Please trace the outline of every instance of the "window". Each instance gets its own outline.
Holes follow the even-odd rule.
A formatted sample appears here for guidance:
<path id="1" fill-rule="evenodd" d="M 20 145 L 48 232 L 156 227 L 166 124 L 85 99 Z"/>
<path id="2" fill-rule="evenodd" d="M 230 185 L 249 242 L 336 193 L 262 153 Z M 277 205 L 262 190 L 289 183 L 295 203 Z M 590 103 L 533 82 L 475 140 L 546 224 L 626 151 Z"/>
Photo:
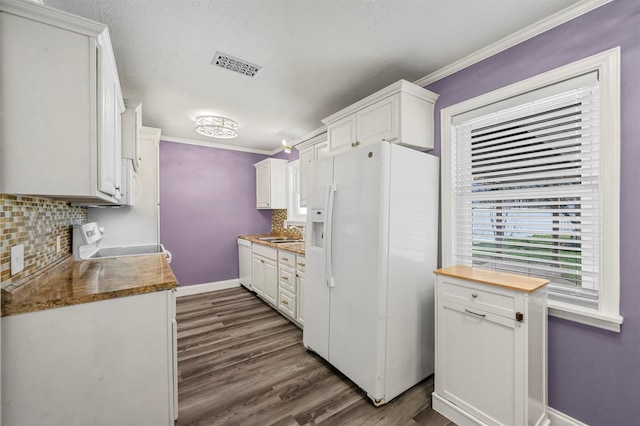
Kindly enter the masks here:
<path id="1" fill-rule="evenodd" d="M 307 208 L 300 205 L 300 177 L 299 160 L 288 162 L 287 167 L 287 183 L 288 187 L 287 196 L 287 220 L 290 224 L 305 225 Z"/>
<path id="2" fill-rule="evenodd" d="M 442 111 L 443 213 L 443 264 L 462 264 L 541 277 L 549 279 L 549 305 L 551 314 L 612 330 L 618 331 L 622 320 L 619 314 L 619 99 L 618 71 L 619 51 L 615 49 L 446 109 Z"/>

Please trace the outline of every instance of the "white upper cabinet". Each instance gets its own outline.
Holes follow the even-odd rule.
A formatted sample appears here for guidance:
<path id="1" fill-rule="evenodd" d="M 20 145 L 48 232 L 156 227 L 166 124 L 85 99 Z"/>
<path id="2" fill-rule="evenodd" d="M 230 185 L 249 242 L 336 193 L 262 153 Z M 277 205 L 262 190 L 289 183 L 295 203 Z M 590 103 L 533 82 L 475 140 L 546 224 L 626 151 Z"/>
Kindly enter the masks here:
<path id="1" fill-rule="evenodd" d="M 332 155 L 354 148 L 386 140 L 420 150 L 428 150 L 433 148 L 434 128 L 433 123 L 434 105 L 438 95 L 409 82 L 401 80 L 354 104 L 322 120 L 327 127 L 328 142 L 329 150 Z"/>
<path id="2" fill-rule="evenodd" d="M 300 205 L 303 207 L 307 206 L 308 188 L 307 179 L 308 181 L 308 168 L 312 161 L 323 158 L 329 155 L 328 143 L 326 134 L 325 132 L 295 146 L 299 153 L 299 158 L 300 170 L 299 175 L 300 183 Z"/>
<path id="3" fill-rule="evenodd" d="M 37 195 L 77 202 L 117 203 L 120 196 L 120 115 L 124 109 L 118 76 L 108 31 L 104 25 L 31 2 L 11 2 L 0 0 L 0 75 L 2 75 L 0 105 L 3 114 L 0 118 L 0 193 Z"/>
<path id="4" fill-rule="evenodd" d="M 120 90 L 119 81 L 114 62 L 109 59 L 109 55 L 104 53 L 105 48 L 99 44 L 98 51 L 99 62 L 98 75 L 100 90 L 98 102 L 98 145 L 99 149 L 98 154 L 99 163 L 98 176 L 98 190 L 104 193 L 114 195 L 119 199 L 121 190 L 121 114 L 124 110 Z"/>
<path id="5" fill-rule="evenodd" d="M 353 114 L 339 120 L 333 124 L 329 125 L 327 130 L 329 147 L 331 154 L 336 154 L 352 148 L 357 139 L 356 126 L 357 115 Z"/>
<path id="6" fill-rule="evenodd" d="M 142 125 L 141 103 L 138 101 L 134 101 L 125 99 L 124 102 L 125 106 L 125 110 L 122 114 L 122 151 L 121 155 L 123 159 L 127 159 L 131 160 L 135 171 L 137 171 L 140 165 L 141 158 L 139 150 L 140 132 Z"/>
<path id="7" fill-rule="evenodd" d="M 254 165 L 256 169 L 256 207 L 259 209 L 287 209 L 287 170 L 286 166 L 289 160 L 268 158 L 259 162 Z"/>

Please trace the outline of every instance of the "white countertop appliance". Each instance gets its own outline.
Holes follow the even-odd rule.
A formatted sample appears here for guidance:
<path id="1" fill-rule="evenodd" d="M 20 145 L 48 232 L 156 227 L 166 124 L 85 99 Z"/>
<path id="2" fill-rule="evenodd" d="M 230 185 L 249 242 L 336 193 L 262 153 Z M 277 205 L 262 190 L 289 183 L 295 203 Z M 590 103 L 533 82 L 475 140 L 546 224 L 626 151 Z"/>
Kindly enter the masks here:
<path id="1" fill-rule="evenodd" d="M 104 228 L 100 227 L 96 222 L 89 222 L 84 224 L 74 226 L 72 238 L 74 260 L 80 260 L 129 256 L 146 255 L 164 253 L 169 263 L 171 262 L 171 253 L 161 244 L 144 245 L 117 247 L 98 248 L 105 232 Z"/>
<path id="2" fill-rule="evenodd" d="M 365 146 L 314 162 L 310 164 L 306 252 L 306 284 L 304 297 L 305 323 L 303 333 L 304 345 L 324 358 L 364 390 L 376 405 L 384 404 L 434 372 L 434 277 L 432 271 L 436 268 L 438 240 L 439 159 L 424 153 L 386 142 Z"/>

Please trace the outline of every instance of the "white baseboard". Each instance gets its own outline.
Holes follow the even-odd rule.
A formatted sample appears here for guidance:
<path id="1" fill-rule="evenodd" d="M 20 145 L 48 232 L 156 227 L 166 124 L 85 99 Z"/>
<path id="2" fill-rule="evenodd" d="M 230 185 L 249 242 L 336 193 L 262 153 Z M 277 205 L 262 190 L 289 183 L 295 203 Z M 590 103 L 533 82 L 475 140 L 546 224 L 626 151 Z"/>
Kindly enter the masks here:
<path id="1" fill-rule="evenodd" d="M 486 423 L 482 422 L 434 392 L 432 394 L 432 408 L 436 411 L 455 423 L 457 426 L 487 426 Z"/>
<path id="2" fill-rule="evenodd" d="M 561 412 L 550 407 L 547 408 L 548 417 L 551 423 L 551 426 L 587 426 L 586 424 L 579 421 Z"/>
<path id="3" fill-rule="evenodd" d="M 176 289 L 176 297 L 180 297 L 208 292 L 232 288 L 240 286 L 239 279 L 233 279 L 229 280 L 208 283 L 196 284 L 182 287 L 178 286 Z"/>
<path id="4" fill-rule="evenodd" d="M 472 426 L 487 425 L 459 408 L 444 398 L 433 392 L 432 395 L 432 408 L 460 426 Z M 553 426 L 589 426 L 559 411 L 547 406 L 547 411 L 548 419 L 542 424 Z"/>

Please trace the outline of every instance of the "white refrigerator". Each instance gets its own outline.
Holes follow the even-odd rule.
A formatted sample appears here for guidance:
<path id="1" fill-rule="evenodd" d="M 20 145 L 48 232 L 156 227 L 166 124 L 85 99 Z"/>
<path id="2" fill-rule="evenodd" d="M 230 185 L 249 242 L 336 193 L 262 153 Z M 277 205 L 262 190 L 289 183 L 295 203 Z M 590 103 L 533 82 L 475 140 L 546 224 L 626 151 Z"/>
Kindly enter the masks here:
<path id="1" fill-rule="evenodd" d="M 438 235 L 439 159 L 424 153 L 386 142 L 360 147 L 342 154 L 313 162 L 310 166 L 307 220 L 306 264 L 306 280 L 304 298 L 305 320 L 303 339 L 305 347 L 317 353 L 363 389 L 376 405 L 384 404 L 434 372 L 434 275 L 437 259 Z"/>

